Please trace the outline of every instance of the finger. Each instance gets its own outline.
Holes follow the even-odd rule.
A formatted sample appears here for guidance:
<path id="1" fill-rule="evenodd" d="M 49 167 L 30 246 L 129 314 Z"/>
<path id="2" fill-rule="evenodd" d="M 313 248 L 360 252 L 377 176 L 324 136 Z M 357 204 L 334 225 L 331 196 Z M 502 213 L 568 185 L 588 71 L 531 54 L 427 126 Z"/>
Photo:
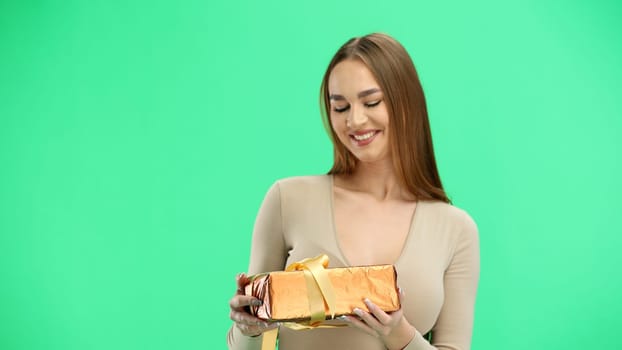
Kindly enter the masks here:
<path id="1" fill-rule="evenodd" d="M 403 316 L 403 309 L 400 309 L 396 311 L 389 314 L 390 315 L 392 319 L 392 323 L 397 323 Z"/>
<path id="2" fill-rule="evenodd" d="M 372 336 L 377 337 L 379 336 L 377 332 L 371 328 L 366 324 L 362 321 L 354 317 L 348 316 L 344 316 L 340 317 L 340 319 L 346 322 L 350 325 Z"/>
<path id="3" fill-rule="evenodd" d="M 245 335 L 250 336 L 256 336 L 261 334 L 257 326 L 250 325 L 238 323 L 235 323 L 236 327 Z"/>
<path id="4" fill-rule="evenodd" d="M 404 290 L 400 287 L 398 287 L 398 295 L 400 306 L 402 305 L 405 299 L 405 294 Z"/>
<path id="5" fill-rule="evenodd" d="M 272 323 L 269 323 L 267 327 L 266 326 L 265 331 L 271 330 L 277 328 L 279 328 L 281 326 L 281 322 L 276 322 Z"/>
<path id="6" fill-rule="evenodd" d="M 237 288 L 236 294 L 240 294 L 244 296 L 245 292 L 244 290 L 246 285 L 250 283 L 250 280 L 245 273 L 240 273 L 236 276 L 236 280 Z"/>
<path id="7" fill-rule="evenodd" d="M 263 320 L 249 314 L 245 312 L 235 311 L 237 310 L 231 310 L 230 315 L 230 319 L 237 323 L 256 326 L 262 326 L 267 327 L 268 323 Z"/>
<path id="8" fill-rule="evenodd" d="M 384 326 L 373 316 L 371 314 L 364 311 L 356 307 L 353 311 L 358 317 L 370 327 L 375 330 L 378 331 L 382 330 Z"/>
<path id="9" fill-rule="evenodd" d="M 379 307 L 366 298 L 364 302 L 372 315 L 378 320 L 381 324 L 386 325 L 390 324 L 392 320 L 392 317 L 386 313 Z"/>
<path id="10" fill-rule="evenodd" d="M 240 309 L 247 306 L 259 306 L 263 304 L 261 300 L 256 298 L 252 296 L 238 295 L 236 295 L 230 299 L 230 307 L 233 309 Z"/>
<path id="11" fill-rule="evenodd" d="M 250 280 L 246 274 L 244 273 L 240 273 L 236 275 L 236 280 L 238 283 L 238 285 L 243 285 L 247 284 Z"/>
<path id="12" fill-rule="evenodd" d="M 237 328 L 244 334 L 250 336 L 257 336 L 265 332 L 279 327 L 281 325 L 280 321 L 275 323 L 271 323 L 269 324 L 265 327 L 260 326 L 235 323 Z"/>

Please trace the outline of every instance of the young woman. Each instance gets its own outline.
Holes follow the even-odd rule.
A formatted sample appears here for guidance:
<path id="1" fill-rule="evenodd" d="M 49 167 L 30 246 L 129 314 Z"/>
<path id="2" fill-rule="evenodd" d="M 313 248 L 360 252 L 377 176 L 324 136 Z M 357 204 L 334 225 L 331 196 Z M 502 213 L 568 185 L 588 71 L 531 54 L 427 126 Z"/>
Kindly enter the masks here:
<path id="1" fill-rule="evenodd" d="M 257 217 L 253 235 L 248 274 L 281 270 L 290 263 L 327 253 L 332 267 L 386 264 L 396 265 L 403 309 L 387 314 L 371 303 L 367 304 L 369 311 L 355 310 L 358 317 L 345 317 L 351 327 L 295 331 L 282 327 L 279 336 L 280 350 L 299 349 L 470 349 L 475 299 L 479 276 L 479 248 L 477 227 L 467 213 L 451 205 L 443 189 L 435 161 L 424 94 L 411 58 L 397 41 L 385 34 L 371 34 L 350 40 L 339 49 L 328 66 L 321 87 L 322 112 L 334 146 L 334 165 L 327 175 L 290 178 L 276 182 L 267 193 Z M 227 336 L 230 349 L 260 349 L 263 333 L 278 325 L 265 323 L 247 313 L 244 307 L 260 301 L 243 295 L 242 288 L 249 281 L 245 274 L 238 275 L 238 293 L 230 300 L 231 318 L 235 323 Z"/>

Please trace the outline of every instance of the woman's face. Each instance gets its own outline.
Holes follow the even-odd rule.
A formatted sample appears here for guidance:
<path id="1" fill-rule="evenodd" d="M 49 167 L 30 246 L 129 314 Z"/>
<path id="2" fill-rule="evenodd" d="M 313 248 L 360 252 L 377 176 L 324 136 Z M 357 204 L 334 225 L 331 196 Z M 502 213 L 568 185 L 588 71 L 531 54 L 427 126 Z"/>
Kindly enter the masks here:
<path id="1" fill-rule="evenodd" d="M 328 89 L 330 100 L 330 118 L 333 129 L 343 145 L 361 162 L 376 162 L 390 159 L 390 155 L 388 137 L 389 119 L 383 93 L 371 72 L 364 63 L 358 60 L 345 60 L 336 65 L 329 76 Z"/>

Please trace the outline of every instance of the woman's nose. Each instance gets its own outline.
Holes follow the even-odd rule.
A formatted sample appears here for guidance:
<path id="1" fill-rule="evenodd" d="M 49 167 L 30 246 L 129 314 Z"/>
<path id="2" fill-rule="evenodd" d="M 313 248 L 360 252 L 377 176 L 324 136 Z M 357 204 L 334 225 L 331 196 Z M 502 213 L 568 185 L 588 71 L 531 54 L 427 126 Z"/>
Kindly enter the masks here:
<path id="1" fill-rule="evenodd" d="M 349 116 L 349 126 L 355 128 L 366 123 L 368 118 L 367 117 L 364 110 L 361 108 L 352 108 L 351 106 L 351 112 Z"/>

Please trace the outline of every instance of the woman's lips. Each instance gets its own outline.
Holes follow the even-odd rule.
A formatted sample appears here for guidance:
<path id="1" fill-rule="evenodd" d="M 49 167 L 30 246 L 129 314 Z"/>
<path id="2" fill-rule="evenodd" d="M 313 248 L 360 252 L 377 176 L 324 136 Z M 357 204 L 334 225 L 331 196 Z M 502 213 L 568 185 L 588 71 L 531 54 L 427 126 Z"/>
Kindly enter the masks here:
<path id="1" fill-rule="evenodd" d="M 365 146 L 371 143 L 380 132 L 379 130 L 371 130 L 363 133 L 359 132 L 355 134 L 351 134 L 349 135 L 353 143 L 358 146 Z"/>

